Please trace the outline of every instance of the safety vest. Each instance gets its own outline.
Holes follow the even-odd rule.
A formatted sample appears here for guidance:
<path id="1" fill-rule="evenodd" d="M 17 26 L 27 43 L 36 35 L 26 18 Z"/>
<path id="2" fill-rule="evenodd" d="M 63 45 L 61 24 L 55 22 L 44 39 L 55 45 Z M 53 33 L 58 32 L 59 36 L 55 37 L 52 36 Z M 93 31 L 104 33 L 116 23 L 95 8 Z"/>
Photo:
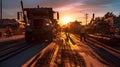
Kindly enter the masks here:
<path id="1" fill-rule="evenodd" d="M 115 32 L 114 28 L 110 28 L 110 32 Z"/>
<path id="2" fill-rule="evenodd" d="M 85 28 L 81 28 L 80 33 L 85 33 L 86 32 Z"/>

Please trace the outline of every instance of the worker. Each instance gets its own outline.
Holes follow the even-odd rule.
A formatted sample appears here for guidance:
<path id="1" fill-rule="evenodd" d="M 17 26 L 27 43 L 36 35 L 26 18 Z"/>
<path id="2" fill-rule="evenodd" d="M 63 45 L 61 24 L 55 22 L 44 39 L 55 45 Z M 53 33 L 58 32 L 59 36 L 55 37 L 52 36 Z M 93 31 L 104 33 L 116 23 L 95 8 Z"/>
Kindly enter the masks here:
<path id="1" fill-rule="evenodd" d="M 81 42 L 82 40 L 87 41 L 85 40 L 86 30 L 84 26 L 83 25 L 80 30 L 80 38 Z"/>
<path id="2" fill-rule="evenodd" d="M 110 33 L 111 37 L 114 37 L 115 30 L 114 27 L 111 27 L 110 29 Z"/>
<path id="3" fill-rule="evenodd" d="M 12 30 L 10 26 L 7 26 L 6 33 L 7 33 L 7 37 L 13 36 L 12 35 Z"/>

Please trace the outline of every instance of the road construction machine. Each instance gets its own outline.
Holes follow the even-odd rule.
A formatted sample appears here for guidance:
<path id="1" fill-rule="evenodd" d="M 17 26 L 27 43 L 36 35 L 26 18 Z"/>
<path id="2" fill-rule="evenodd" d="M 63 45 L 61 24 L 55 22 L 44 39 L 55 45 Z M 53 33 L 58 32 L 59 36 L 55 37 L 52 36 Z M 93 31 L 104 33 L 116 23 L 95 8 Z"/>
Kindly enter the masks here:
<path id="1" fill-rule="evenodd" d="M 57 28 L 59 17 L 59 13 L 55 11 L 54 12 L 52 8 L 42 8 L 44 7 L 40 8 L 39 7 L 38 5 L 37 8 L 25 8 L 23 7 L 23 3 L 21 0 L 21 5 L 22 9 L 23 19 L 25 23 L 25 39 L 27 42 L 31 42 L 38 41 L 36 42 L 43 41 L 52 41 L 54 37 L 55 32 Z M 54 15 L 56 15 L 56 19 L 55 20 Z M 19 16 L 18 17 L 19 19 Z"/>

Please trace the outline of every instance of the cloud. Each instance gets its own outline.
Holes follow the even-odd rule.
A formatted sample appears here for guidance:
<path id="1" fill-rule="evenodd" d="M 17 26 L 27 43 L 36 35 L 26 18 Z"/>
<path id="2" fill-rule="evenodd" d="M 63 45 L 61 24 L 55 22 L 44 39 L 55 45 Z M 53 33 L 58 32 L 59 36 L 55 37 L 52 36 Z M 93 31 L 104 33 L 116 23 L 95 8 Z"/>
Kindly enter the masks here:
<path id="1" fill-rule="evenodd" d="M 58 11 L 60 11 L 62 13 L 66 12 L 71 13 L 78 14 L 84 12 L 90 12 L 88 13 L 92 12 L 91 13 L 95 12 L 97 13 L 104 12 L 110 10 L 112 10 L 112 8 L 116 8 L 116 12 L 117 11 L 119 10 L 117 9 L 120 4 L 119 2 L 120 2 L 119 0 L 23 0 L 24 4 L 24 6 L 29 8 L 30 7 L 36 7 L 38 5 L 41 7 L 51 7 Z M 20 10 L 21 10 L 20 1 L 21 0 L 3 0 L 3 10 L 4 12 L 2 13 L 7 13 L 3 15 L 10 15 L 14 14 L 14 16 L 16 12 Z M 115 4 L 118 3 L 118 5 L 113 6 L 111 6 Z"/>
<path id="2" fill-rule="evenodd" d="M 45 5 L 47 4 L 49 6 L 56 7 L 63 6 L 74 3 L 78 0 L 70 0 L 64 1 L 66 0 L 39 0 L 38 4 L 39 3 L 41 5 L 47 6 Z"/>
<path id="3" fill-rule="evenodd" d="M 84 0 L 83 3 L 89 5 L 107 5 L 119 2 L 119 0 Z"/>
<path id="4" fill-rule="evenodd" d="M 14 8 L 16 9 L 11 9 L 7 10 L 9 9 L 4 9 L 3 12 L 3 17 L 6 18 L 17 18 L 17 11 L 18 13 L 19 9 Z"/>
<path id="5" fill-rule="evenodd" d="M 2 3 L 3 7 L 3 9 L 8 9 L 19 8 L 20 5 L 19 0 L 2 0 L 3 5 Z"/>

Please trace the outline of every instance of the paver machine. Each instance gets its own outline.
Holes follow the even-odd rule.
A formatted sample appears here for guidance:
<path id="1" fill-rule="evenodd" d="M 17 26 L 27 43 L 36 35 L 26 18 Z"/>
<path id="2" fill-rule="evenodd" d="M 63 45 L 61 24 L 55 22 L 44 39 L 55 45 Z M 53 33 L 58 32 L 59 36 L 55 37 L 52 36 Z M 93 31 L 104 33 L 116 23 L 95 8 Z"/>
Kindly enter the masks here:
<path id="1" fill-rule="evenodd" d="M 25 39 L 27 42 L 42 41 L 52 41 L 54 37 L 55 32 L 57 28 L 56 27 L 58 23 L 57 22 L 59 18 L 59 13 L 55 11 L 54 12 L 52 8 L 42 8 L 44 7 L 40 8 L 39 9 L 39 5 L 37 8 L 25 8 L 23 7 L 23 3 L 21 0 L 21 4 L 23 17 L 25 24 Z M 56 15 L 56 19 L 54 19 L 54 15 Z"/>

